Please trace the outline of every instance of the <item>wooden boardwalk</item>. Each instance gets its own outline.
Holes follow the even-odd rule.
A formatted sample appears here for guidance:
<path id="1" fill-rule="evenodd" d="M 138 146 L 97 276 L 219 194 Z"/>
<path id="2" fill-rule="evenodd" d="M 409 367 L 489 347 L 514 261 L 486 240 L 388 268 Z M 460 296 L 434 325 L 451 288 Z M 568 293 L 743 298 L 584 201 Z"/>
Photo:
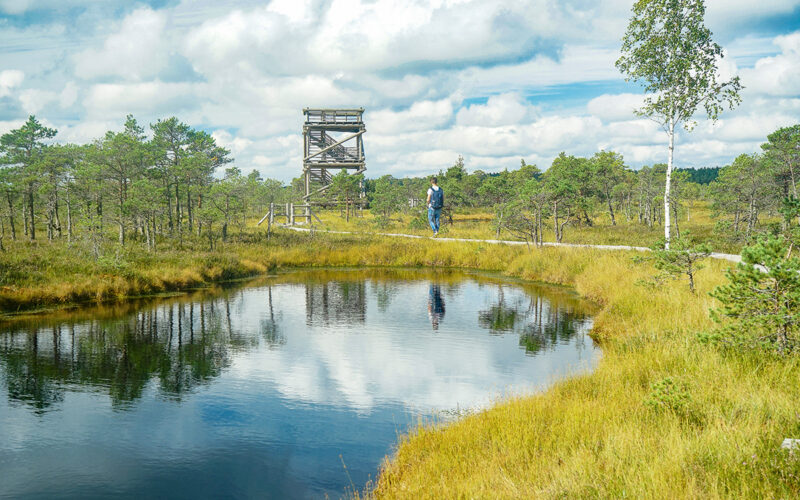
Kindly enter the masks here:
<path id="1" fill-rule="evenodd" d="M 324 230 L 315 229 L 312 231 L 324 232 L 334 234 L 369 235 L 415 239 L 422 239 L 438 241 L 495 244 L 518 245 L 528 245 L 523 241 L 488 239 L 473 239 L 463 238 L 435 237 L 397 233 L 361 233 L 357 232 Z M 543 246 L 553 247 L 586 248 L 611 251 L 631 251 L 648 252 L 652 249 L 645 247 L 619 245 L 599 245 L 567 243 L 543 242 Z M 736 254 L 728 254 L 714 252 L 710 254 L 711 258 L 730 261 L 736 263 L 741 262 L 741 256 Z M 313 229 L 290 226 L 283 226 L 287 229 L 302 232 L 309 232 Z"/>

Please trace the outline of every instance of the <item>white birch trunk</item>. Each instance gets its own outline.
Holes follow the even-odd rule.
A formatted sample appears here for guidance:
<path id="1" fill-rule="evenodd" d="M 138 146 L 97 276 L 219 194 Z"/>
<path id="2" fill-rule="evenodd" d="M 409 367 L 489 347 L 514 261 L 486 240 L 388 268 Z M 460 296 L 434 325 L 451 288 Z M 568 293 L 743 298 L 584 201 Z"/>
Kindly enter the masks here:
<path id="1" fill-rule="evenodd" d="M 674 141 L 674 134 L 675 124 L 674 117 L 670 117 L 668 133 L 669 137 L 668 163 L 667 165 L 664 202 L 664 217 L 665 239 L 665 249 L 669 250 L 671 232 L 670 211 L 670 200 L 671 178 L 673 167 Z"/>

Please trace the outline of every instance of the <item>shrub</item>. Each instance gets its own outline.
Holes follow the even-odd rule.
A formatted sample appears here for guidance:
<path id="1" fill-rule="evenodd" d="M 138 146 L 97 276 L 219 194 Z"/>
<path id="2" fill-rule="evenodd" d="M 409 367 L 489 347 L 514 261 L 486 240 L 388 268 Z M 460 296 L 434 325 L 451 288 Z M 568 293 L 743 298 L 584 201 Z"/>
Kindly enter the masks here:
<path id="1" fill-rule="evenodd" d="M 650 280 L 641 280 L 636 283 L 651 286 L 659 286 L 667 279 L 676 279 L 682 276 L 686 276 L 690 290 L 695 293 L 695 274 L 704 267 L 700 262 L 711 254 L 711 247 L 707 244 L 698 244 L 688 232 L 681 236 L 671 239 L 669 250 L 664 248 L 665 242 L 663 238 L 658 241 L 651 247 L 652 252 L 648 257 L 635 256 L 633 262 L 652 261 L 653 266 L 661 272 Z"/>
<path id="2" fill-rule="evenodd" d="M 692 399 L 685 384 L 670 377 L 667 377 L 651 385 L 651 391 L 645 401 L 645 405 L 657 411 L 670 411 L 677 415 L 686 417 L 690 415 L 690 407 Z"/>

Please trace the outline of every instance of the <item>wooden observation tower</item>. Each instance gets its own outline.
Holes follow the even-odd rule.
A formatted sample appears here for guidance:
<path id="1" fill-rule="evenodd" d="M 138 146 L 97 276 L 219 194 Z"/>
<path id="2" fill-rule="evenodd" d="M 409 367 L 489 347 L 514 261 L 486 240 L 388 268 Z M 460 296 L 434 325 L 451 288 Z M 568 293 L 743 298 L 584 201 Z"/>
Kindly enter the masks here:
<path id="1" fill-rule="evenodd" d="M 329 188 L 332 180 L 330 170 L 353 169 L 356 174 L 366 171 L 363 141 L 363 135 L 366 131 L 362 118 L 364 109 L 317 109 L 305 108 L 303 112 L 306 120 L 303 126 L 303 162 L 304 188 L 303 204 L 286 203 L 284 208 L 271 203 L 268 213 L 258 222 L 258 226 L 268 219 L 270 229 L 276 217 L 286 217 L 286 225 L 295 225 L 297 219 L 302 219 L 311 225 L 312 217 L 321 222 L 319 218 L 312 212 L 312 197 L 323 192 Z M 362 183 L 359 204 L 363 208 L 364 196 L 364 187 Z"/>
<path id="2" fill-rule="evenodd" d="M 303 167 L 305 188 L 304 203 L 310 204 L 312 196 L 323 192 L 330 187 L 332 176 L 329 170 L 344 169 L 353 169 L 356 174 L 366 171 L 363 141 L 363 135 L 366 131 L 363 121 L 364 108 L 352 109 L 317 109 L 305 108 L 303 112 L 306 120 L 303 126 Z"/>

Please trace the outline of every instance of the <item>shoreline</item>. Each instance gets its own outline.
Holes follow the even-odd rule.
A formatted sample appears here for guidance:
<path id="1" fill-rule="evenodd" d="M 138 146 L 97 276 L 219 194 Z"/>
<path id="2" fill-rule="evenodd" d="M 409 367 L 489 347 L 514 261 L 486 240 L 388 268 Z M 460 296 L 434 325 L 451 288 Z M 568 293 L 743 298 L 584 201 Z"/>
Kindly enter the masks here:
<path id="1" fill-rule="evenodd" d="M 277 262 L 242 254 L 241 249 L 252 251 L 260 248 L 260 243 L 236 244 L 232 250 L 224 249 L 220 252 L 208 252 L 203 255 L 204 262 L 195 262 L 182 267 L 175 272 L 159 272 L 156 265 L 143 265 L 137 269 L 118 274 L 104 273 L 98 276 L 73 274 L 76 281 L 71 282 L 66 279 L 45 284 L 29 286 L 0 286 L 0 321 L 20 315 L 35 315 L 88 306 L 115 303 L 167 294 L 180 294 L 226 283 L 257 278 L 267 273 L 288 270 L 327 267 L 336 268 L 349 267 L 423 267 L 430 264 L 424 262 L 415 264 L 347 261 L 341 264 Z M 519 249 L 526 246 L 525 242 L 517 241 L 452 238 L 434 238 L 398 233 L 361 233 L 337 231 L 317 231 L 313 233 L 308 229 L 289 226 L 285 229 L 311 237 L 320 234 L 336 237 L 353 237 L 356 241 L 347 241 L 348 245 L 369 245 L 377 238 L 388 238 L 409 239 L 424 245 L 430 243 L 462 243 L 482 245 L 487 244 L 513 247 Z M 594 249 L 617 251 L 650 251 L 646 248 L 602 245 L 554 244 L 545 242 L 544 247 L 550 248 Z M 502 274 L 504 270 L 499 266 L 480 267 L 456 265 L 450 266 L 455 269 L 490 271 Z M 189 250 L 179 257 L 197 259 Z M 551 282 L 544 280 L 520 278 L 529 281 Z M 145 256 L 159 258 L 158 253 Z M 435 268 L 448 267 L 434 264 Z"/>

